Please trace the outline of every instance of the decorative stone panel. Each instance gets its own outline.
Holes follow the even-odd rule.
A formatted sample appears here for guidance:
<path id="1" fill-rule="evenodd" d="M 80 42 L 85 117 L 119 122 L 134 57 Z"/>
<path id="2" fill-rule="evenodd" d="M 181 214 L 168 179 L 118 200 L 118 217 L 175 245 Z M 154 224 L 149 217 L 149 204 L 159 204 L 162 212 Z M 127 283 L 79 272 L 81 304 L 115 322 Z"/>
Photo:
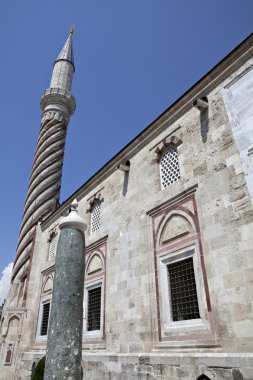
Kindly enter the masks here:
<path id="1" fill-rule="evenodd" d="M 155 275 L 157 306 L 158 336 L 161 342 L 171 341 L 196 340 L 209 340 L 214 338 L 214 332 L 212 312 L 209 292 L 199 225 L 194 189 L 189 189 L 189 193 L 180 194 L 170 202 L 168 201 L 150 213 L 152 217 L 154 249 L 155 265 Z M 174 322 L 173 317 L 170 290 L 170 283 L 168 277 L 168 271 L 171 264 L 188 261 L 191 261 L 194 269 L 198 299 L 199 315 L 196 319 L 184 320 L 178 322 Z M 187 281 L 187 273 L 185 279 L 180 281 Z"/>

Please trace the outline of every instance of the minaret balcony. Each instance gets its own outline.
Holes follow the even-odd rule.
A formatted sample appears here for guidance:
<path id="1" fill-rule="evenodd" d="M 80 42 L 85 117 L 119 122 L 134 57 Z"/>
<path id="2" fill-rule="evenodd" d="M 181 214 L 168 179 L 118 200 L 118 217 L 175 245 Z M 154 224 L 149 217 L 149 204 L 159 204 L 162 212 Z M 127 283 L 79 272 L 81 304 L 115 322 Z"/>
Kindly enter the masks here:
<path id="1" fill-rule="evenodd" d="M 75 99 L 71 92 L 68 91 L 61 88 L 50 88 L 46 90 L 45 90 L 41 98 L 40 104 L 43 111 L 48 107 L 52 108 L 53 110 L 54 105 L 58 105 L 59 104 L 64 106 L 68 108 L 67 109 L 69 114 L 68 116 L 72 115 L 75 111 L 76 105 Z"/>

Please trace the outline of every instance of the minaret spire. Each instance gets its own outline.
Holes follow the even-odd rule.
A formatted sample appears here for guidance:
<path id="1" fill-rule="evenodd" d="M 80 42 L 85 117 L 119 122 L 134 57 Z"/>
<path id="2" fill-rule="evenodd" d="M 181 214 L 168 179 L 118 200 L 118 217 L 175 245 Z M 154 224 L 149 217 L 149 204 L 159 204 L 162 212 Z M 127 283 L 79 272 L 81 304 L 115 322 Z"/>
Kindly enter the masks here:
<path id="1" fill-rule="evenodd" d="M 53 88 L 59 88 L 63 89 L 67 91 L 71 91 L 71 86 L 72 82 L 73 74 L 75 70 L 74 62 L 73 49 L 73 43 L 72 38 L 74 30 L 72 26 L 71 28 L 67 40 L 54 64 L 53 72 L 50 87 Z"/>
<path id="2" fill-rule="evenodd" d="M 74 67 L 73 45 L 72 37 L 74 33 L 74 28 L 75 27 L 71 26 L 68 39 L 67 39 L 65 44 L 58 57 L 56 61 L 61 60 L 67 60 L 73 64 Z"/>
<path id="3" fill-rule="evenodd" d="M 43 94 L 41 100 L 42 116 L 41 127 L 38 139 L 24 210 L 13 271 L 13 278 L 24 278 L 29 268 L 30 257 L 37 224 L 47 218 L 57 207 L 59 202 L 63 161 L 65 144 L 68 122 L 75 109 L 75 100 L 71 92 L 72 81 L 74 72 L 73 43 L 73 29 L 72 27 L 64 46 L 54 64 L 50 87 Z"/>

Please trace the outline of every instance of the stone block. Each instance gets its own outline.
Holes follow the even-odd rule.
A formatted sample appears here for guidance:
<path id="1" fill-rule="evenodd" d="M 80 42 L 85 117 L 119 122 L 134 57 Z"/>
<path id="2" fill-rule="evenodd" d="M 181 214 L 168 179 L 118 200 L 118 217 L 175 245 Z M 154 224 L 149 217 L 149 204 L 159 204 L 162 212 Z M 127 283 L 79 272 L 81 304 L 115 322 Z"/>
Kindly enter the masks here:
<path id="1" fill-rule="evenodd" d="M 241 338 L 246 338 L 253 337 L 253 321 L 252 319 L 250 320 L 242 320 L 237 322 L 233 322 L 233 329 L 236 337 Z"/>

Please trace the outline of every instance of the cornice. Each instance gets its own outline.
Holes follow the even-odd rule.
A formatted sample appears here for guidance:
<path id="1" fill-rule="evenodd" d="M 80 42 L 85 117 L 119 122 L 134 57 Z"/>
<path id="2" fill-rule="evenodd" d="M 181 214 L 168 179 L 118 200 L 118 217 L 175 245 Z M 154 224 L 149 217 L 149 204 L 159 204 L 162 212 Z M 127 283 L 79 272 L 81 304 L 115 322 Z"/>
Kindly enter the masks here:
<path id="1" fill-rule="evenodd" d="M 220 62 L 176 101 L 134 139 L 130 142 L 116 155 L 108 162 L 73 194 L 51 215 L 43 222 L 41 226 L 44 231 L 51 223 L 58 219 L 60 215 L 67 211 L 70 207 L 72 201 L 76 198 L 78 201 L 90 192 L 100 183 L 114 172 L 119 164 L 131 159 L 134 155 L 162 132 L 170 125 L 192 108 L 193 100 L 206 96 L 215 88 L 219 85 L 235 71 L 243 65 L 253 54 L 253 33 L 245 40 Z"/>

